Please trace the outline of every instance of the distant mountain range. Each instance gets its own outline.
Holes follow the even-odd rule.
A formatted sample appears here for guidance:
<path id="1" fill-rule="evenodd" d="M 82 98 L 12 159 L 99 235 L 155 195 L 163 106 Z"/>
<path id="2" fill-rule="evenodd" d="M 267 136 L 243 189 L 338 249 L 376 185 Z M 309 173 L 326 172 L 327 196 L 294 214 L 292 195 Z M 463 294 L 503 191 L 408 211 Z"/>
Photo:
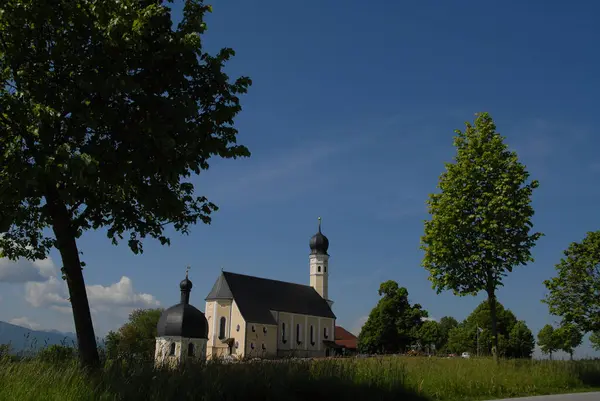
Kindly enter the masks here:
<path id="1" fill-rule="evenodd" d="M 76 335 L 73 333 L 65 333 L 54 330 L 45 331 L 35 330 L 1 321 L 0 322 L 0 344 L 10 344 L 12 352 L 30 351 L 34 351 L 46 346 L 55 345 L 64 345 L 73 346 L 76 341 Z"/>

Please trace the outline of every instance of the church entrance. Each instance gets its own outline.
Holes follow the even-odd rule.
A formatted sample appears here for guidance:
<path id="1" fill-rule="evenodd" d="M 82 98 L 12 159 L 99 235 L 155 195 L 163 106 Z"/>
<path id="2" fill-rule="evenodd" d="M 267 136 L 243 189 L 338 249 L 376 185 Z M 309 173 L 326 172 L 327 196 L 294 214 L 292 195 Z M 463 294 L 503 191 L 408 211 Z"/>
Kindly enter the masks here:
<path id="1" fill-rule="evenodd" d="M 325 352 L 325 356 L 328 357 L 330 356 L 330 348 L 326 348 Z"/>

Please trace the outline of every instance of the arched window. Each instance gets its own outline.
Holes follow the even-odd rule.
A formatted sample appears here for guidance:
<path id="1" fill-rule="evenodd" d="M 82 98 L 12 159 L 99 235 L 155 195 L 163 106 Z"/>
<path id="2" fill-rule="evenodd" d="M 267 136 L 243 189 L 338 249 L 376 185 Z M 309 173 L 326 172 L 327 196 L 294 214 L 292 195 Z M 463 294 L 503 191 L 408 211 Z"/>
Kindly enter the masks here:
<path id="1" fill-rule="evenodd" d="M 175 343 L 171 343 L 170 346 L 169 354 L 170 356 L 174 356 L 175 355 L 175 351 L 176 345 Z"/>
<path id="2" fill-rule="evenodd" d="M 296 329 L 296 340 L 299 345 L 301 343 L 301 339 L 300 324 L 297 324 Z"/>
<path id="3" fill-rule="evenodd" d="M 221 317 L 220 319 L 219 338 L 220 339 L 224 339 L 226 334 L 225 335 L 226 325 L 226 319 L 225 317 Z"/>
<path id="4" fill-rule="evenodd" d="M 324 269 L 325 274 L 327 271 L 327 267 L 325 264 Z"/>
<path id="5" fill-rule="evenodd" d="M 189 343 L 188 346 L 188 357 L 191 357 L 195 355 L 195 348 L 193 343 Z"/>
<path id="6" fill-rule="evenodd" d="M 327 339 L 328 337 L 328 332 L 327 327 L 324 327 L 324 334 L 323 332 L 324 339 Z"/>
<path id="7" fill-rule="evenodd" d="M 314 336 L 314 328 L 312 324 L 310 327 L 310 339 L 311 345 L 315 345 Z"/>
<path id="8" fill-rule="evenodd" d="M 281 337 L 282 343 L 286 344 L 286 326 L 284 322 L 282 322 L 281 331 Z"/>
<path id="9" fill-rule="evenodd" d="M 321 272 L 321 266 L 318 266 L 317 270 L 319 271 L 317 272 Z"/>

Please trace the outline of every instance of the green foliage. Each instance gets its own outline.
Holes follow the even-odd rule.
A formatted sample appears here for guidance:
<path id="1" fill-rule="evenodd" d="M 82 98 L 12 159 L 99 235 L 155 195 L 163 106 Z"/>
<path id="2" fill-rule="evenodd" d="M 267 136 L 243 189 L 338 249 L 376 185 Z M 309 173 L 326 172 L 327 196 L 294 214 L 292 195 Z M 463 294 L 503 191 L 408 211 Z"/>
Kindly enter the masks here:
<path id="1" fill-rule="evenodd" d="M 82 361 L 89 365 L 98 364 L 95 339 L 76 241 L 85 230 L 105 227 L 114 245 L 125 238 L 133 253 L 142 252 L 142 240 L 149 237 L 169 245 L 165 227 L 171 224 L 177 232 L 186 233 L 197 222 L 210 223 L 210 214 L 218 208 L 203 196 L 196 196 L 189 177 L 209 168 L 210 157 L 233 158 L 250 156 L 248 149 L 236 143 L 237 132 L 232 121 L 241 109 L 239 95 L 246 93 L 251 81 L 245 77 L 231 81 L 223 71 L 224 65 L 235 53 L 226 47 L 213 56 L 203 51 L 201 36 L 207 28 L 203 17 L 211 8 L 200 0 L 185 0 L 182 22 L 173 30 L 170 10 L 162 1 L 112 0 L 3 0 L 0 5 L 0 212 L 0 249 L 7 258 L 43 259 L 52 247 L 59 249 L 64 266 L 62 271 L 68 285 Z"/>
<path id="2" fill-rule="evenodd" d="M 429 212 L 433 218 L 426 222 L 421 248 L 426 252 L 422 264 L 429 272 L 429 279 L 438 293 L 444 290 L 451 290 L 458 295 L 473 295 L 485 290 L 490 300 L 494 302 L 496 288 L 502 285 L 502 280 L 514 267 L 533 261 L 531 249 L 542 233 L 531 233 L 533 212 L 531 197 L 534 189 L 539 186 L 536 180 L 529 182 L 529 174 L 524 165 L 520 163 L 516 153 L 509 150 L 488 112 L 477 115 L 474 124 L 466 123 L 465 132 L 457 130 L 454 142 L 457 152 L 453 163 L 446 163 L 446 171 L 440 176 L 438 188 L 442 191 L 430 195 L 428 201 Z M 492 322 L 496 318 L 492 309 Z"/>
<path id="3" fill-rule="evenodd" d="M 436 352 L 446 352 L 446 347 L 449 337 L 450 330 L 454 328 L 458 327 L 459 323 L 454 317 L 445 316 L 440 319 L 439 323 L 440 335 L 438 341 L 439 341 L 436 345 Z"/>
<path id="4" fill-rule="evenodd" d="M 600 231 L 586 233 L 586 237 L 580 243 L 574 242 L 569 245 L 568 249 L 564 251 L 564 256 L 556 266 L 557 276 L 544 282 L 549 292 L 543 302 L 547 303 L 551 314 L 562 317 L 565 322 L 576 324 L 582 332 L 600 332 Z"/>
<path id="5" fill-rule="evenodd" d="M 450 331 L 448 342 L 448 351 L 455 353 L 469 352 L 475 355 L 491 355 L 493 345 L 491 312 L 489 302 L 485 300 L 479 304 L 467 318 L 456 328 Z M 510 358 L 531 358 L 535 345 L 533 335 L 524 321 L 518 321 L 514 314 L 509 310 L 504 308 L 502 304 L 496 303 L 498 339 L 498 355 Z M 479 337 L 479 348 L 477 348 L 477 337 Z"/>
<path id="6" fill-rule="evenodd" d="M 8 357 L 11 353 L 11 348 L 10 344 L 0 344 L 0 359 L 2 359 Z"/>
<path id="7" fill-rule="evenodd" d="M 364 353 L 396 353 L 404 351 L 406 347 L 414 343 L 418 336 L 418 331 L 422 324 L 422 318 L 427 317 L 427 312 L 418 304 L 410 305 L 406 288 L 398 286 L 396 282 L 390 280 L 380 284 L 379 293 L 381 298 L 371 312 L 359 336 L 358 346 L 360 351 Z"/>
<path id="8" fill-rule="evenodd" d="M 43 348 L 38 352 L 36 356 L 38 360 L 54 364 L 67 363 L 74 361 L 76 358 L 76 351 L 74 348 L 62 345 L 53 345 Z"/>
<path id="9" fill-rule="evenodd" d="M 600 351 L 600 333 L 598 332 L 595 332 L 591 333 L 589 338 L 592 348 L 598 351 Z"/>
<path id="10" fill-rule="evenodd" d="M 119 328 L 117 332 L 110 331 L 105 339 L 106 351 L 108 358 L 115 358 L 126 355 L 140 358 L 144 360 L 151 360 L 154 358 L 155 344 L 157 333 L 157 325 L 163 309 L 136 309 L 129 316 L 129 321 Z"/>
<path id="11" fill-rule="evenodd" d="M 558 351 L 560 349 L 560 345 L 557 340 L 557 336 L 555 334 L 555 330 L 553 326 L 547 324 L 540 330 L 537 336 L 539 345 L 542 353 L 549 355 L 551 360 L 554 352 Z"/>
<path id="12" fill-rule="evenodd" d="M 420 328 L 418 329 L 417 334 L 417 339 L 421 346 L 426 347 L 430 352 L 433 347 L 437 352 L 437 344 L 440 344 L 441 340 L 441 331 L 439 323 L 435 321 L 424 321 Z"/>
<path id="13" fill-rule="evenodd" d="M 583 334 L 576 326 L 572 324 L 567 322 L 563 322 L 559 328 L 554 331 L 554 336 L 555 334 L 557 344 L 559 349 L 569 354 L 572 360 L 574 349 L 580 345 L 581 345 L 583 338 Z"/>
<path id="14" fill-rule="evenodd" d="M 524 321 L 518 321 L 511 330 L 509 335 L 508 346 L 509 349 L 507 355 L 516 358 L 531 358 L 535 347 L 535 340 L 533 334 Z"/>

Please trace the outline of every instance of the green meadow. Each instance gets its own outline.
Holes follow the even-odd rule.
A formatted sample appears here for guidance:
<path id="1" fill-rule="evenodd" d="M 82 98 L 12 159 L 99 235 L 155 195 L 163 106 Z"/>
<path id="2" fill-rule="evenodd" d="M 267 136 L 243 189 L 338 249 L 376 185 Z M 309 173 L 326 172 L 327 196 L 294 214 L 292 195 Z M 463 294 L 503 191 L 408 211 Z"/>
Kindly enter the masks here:
<path id="1" fill-rule="evenodd" d="M 0 364 L 0 400 L 74 401 L 79 400 L 175 401 L 190 400 L 214 401 L 229 400 L 308 400 L 313 401 L 339 399 L 376 400 L 479 400 L 519 396 L 596 390 L 600 387 L 600 360 L 560 361 L 505 360 L 496 366 L 491 359 L 454 359 L 390 356 L 386 357 L 252 362 L 227 364 L 215 363 L 188 366 L 177 371 L 156 370 L 149 364 L 112 361 L 105 363 L 101 372 L 83 373 L 74 362 L 50 363 L 33 359 L 19 361 L 3 360 Z"/>

